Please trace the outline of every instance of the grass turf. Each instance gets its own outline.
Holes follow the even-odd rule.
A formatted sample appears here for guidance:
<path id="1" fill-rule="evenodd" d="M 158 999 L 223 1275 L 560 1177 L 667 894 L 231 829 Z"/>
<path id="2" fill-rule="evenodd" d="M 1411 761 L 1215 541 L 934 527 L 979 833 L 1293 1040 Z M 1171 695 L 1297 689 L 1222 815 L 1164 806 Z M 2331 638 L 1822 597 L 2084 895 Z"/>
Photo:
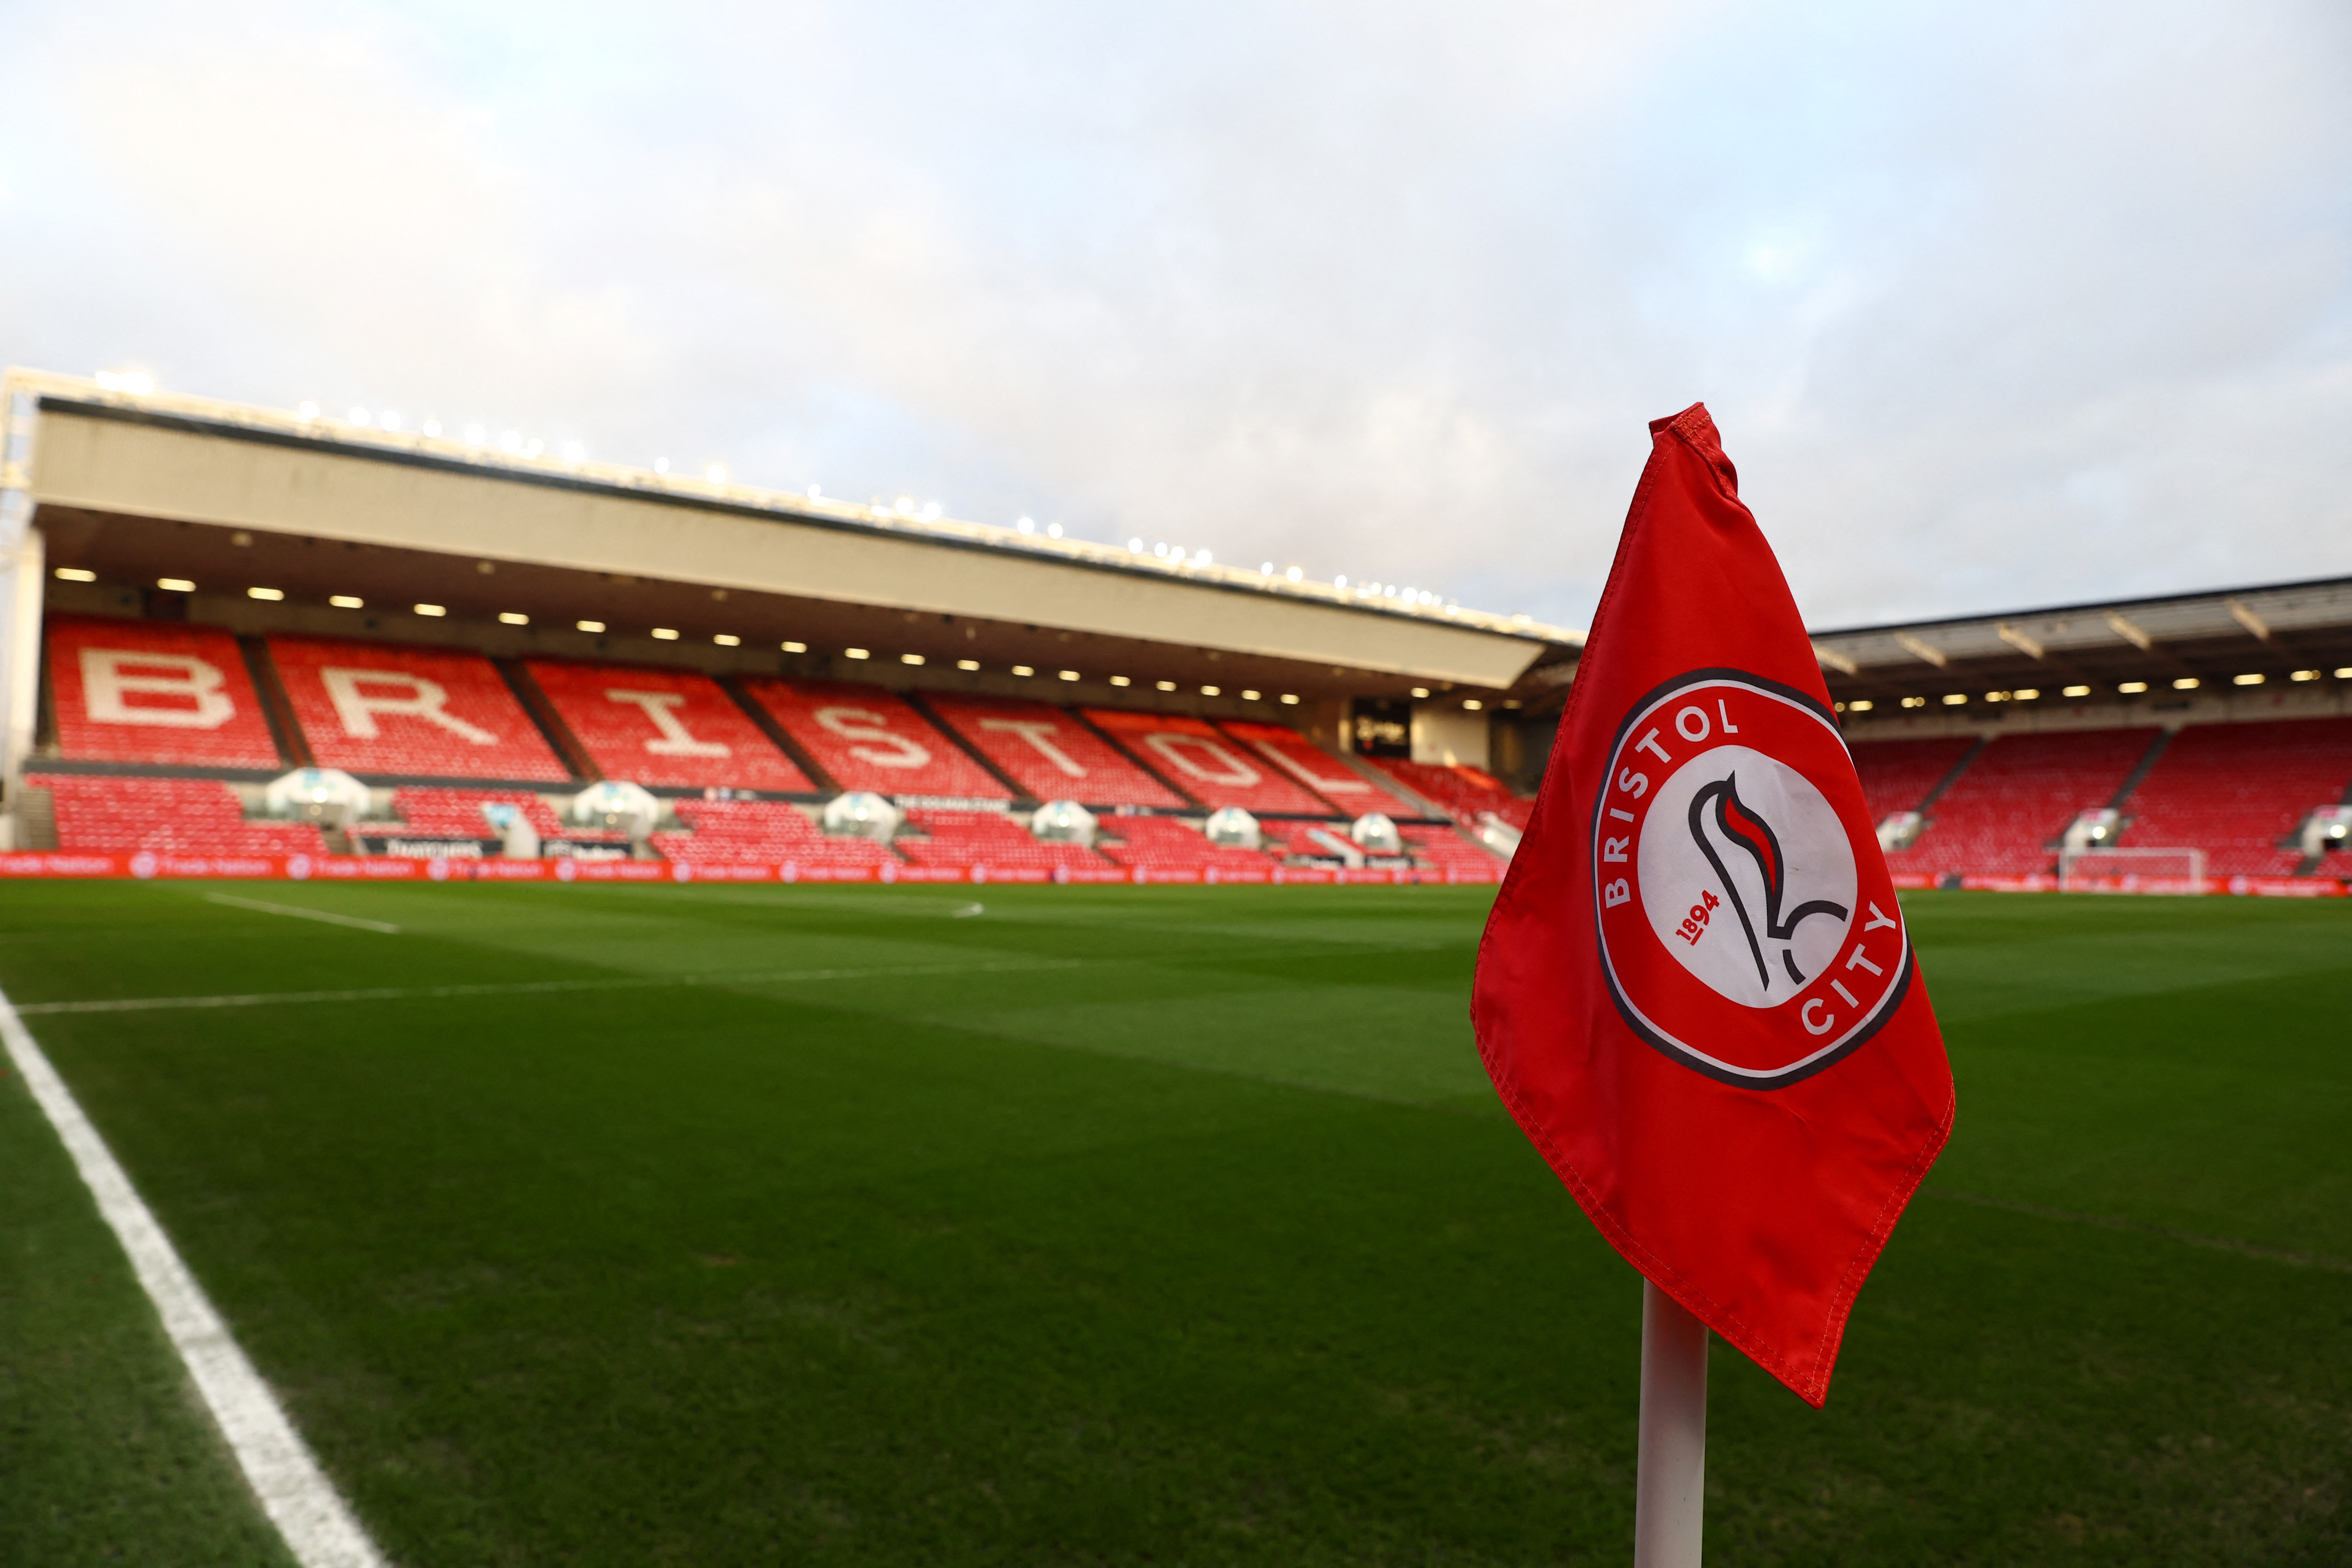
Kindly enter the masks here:
<path id="1" fill-rule="evenodd" d="M 985 910 L 941 889 L 280 886 L 239 892 L 398 923 L 393 936 L 216 905 L 200 884 L 0 887 L 0 980 L 16 1002 L 472 984 L 484 993 L 160 1011 L 36 1013 L 28 1021 L 379 1541 L 407 1563 L 1618 1562 L 1629 1541 L 1639 1290 L 1493 1102 L 1463 1016 L 1484 898 L 1465 889 L 984 889 Z M 1715 1353 L 1709 1556 L 1734 1563 L 2338 1563 L 2352 1555 L 2352 906 L 1941 894 L 1906 901 L 1961 1087 L 1960 1130 L 1863 1296 L 1826 1413 L 1811 1412 L 1731 1352 Z M 13 1079 L 0 1110 L 12 1244 L 0 1258 L 0 1463 L 19 1505 L 0 1512 L 0 1561 L 100 1561 L 127 1529 L 199 1542 L 170 1561 L 275 1561 L 117 1258 Z"/>

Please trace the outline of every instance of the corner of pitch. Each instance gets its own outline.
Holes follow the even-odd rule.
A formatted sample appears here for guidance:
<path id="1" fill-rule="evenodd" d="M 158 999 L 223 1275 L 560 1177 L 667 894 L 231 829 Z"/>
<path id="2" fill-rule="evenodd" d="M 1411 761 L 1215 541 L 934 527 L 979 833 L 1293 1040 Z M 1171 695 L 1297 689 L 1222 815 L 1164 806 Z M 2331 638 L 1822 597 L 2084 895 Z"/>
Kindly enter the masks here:
<path id="1" fill-rule="evenodd" d="M 1591 859 L 1601 957 L 1614 1002 L 1634 1032 L 1672 1059 L 1721 1081 L 1768 1090 L 1797 1082 L 1862 1047 L 1895 1011 L 1914 968 L 1901 912 L 1834 716 L 1809 694 L 1739 670 L 1706 668 L 1675 678 L 1634 702 L 1620 724 L 1594 814 Z"/>

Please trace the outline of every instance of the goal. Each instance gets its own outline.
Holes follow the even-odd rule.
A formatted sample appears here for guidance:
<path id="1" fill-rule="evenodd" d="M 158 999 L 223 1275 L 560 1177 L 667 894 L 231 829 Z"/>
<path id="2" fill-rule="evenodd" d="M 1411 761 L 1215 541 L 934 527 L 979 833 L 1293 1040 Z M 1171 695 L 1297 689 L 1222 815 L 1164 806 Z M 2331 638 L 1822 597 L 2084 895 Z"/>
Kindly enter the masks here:
<path id="1" fill-rule="evenodd" d="M 2059 883 L 2061 891 L 2195 893 L 2205 891 L 2206 853 L 2195 847 L 2115 847 L 2062 851 L 2059 859 Z"/>

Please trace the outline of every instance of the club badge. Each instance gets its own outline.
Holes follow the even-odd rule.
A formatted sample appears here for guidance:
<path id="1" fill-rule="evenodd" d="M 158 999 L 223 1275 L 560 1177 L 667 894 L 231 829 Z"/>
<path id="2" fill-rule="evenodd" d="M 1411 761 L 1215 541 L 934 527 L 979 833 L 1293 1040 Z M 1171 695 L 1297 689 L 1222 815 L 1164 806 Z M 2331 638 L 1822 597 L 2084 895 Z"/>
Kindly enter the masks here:
<path id="1" fill-rule="evenodd" d="M 1681 675 L 1637 700 L 1618 730 L 1593 821 L 1594 891 L 1602 967 L 1620 1014 L 1646 1042 L 1675 1060 L 1722 1082 L 1769 1090 L 1803 1079 L 1858 1048 L 1895 1012 L 1913 973 L 1906 931 L 1834 718 L 1812 697 L 1737 669 L 1705 669 Z"/>

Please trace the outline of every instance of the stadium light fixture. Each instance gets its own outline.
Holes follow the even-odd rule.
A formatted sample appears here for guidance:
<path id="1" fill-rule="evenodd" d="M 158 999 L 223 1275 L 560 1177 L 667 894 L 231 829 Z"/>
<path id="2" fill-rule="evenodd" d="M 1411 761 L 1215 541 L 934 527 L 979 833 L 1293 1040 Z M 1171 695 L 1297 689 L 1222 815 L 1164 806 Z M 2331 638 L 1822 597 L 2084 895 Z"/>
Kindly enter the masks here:
<path id="1" fill-rule="evenodd" d="M 577 462 L 584 460 L 585 455 L 584 444 L 574 441 L 566 444 L 563 448 L 563 455 L 567 461 Z"/>
<path id="2" fill-rule="evenodd" d="M 1269 561 L 1262 563 L 1260 569 L 1261 575 L 1272 577 L 1275 574 L 1276 570 L 1274 563 Z"/>
<path id="3" fill-rule="evenodd" d="M 467 444 L 478 447 L 487 444 L 488 437 L 487 427 L 478 424 L 470 424 L 465 427 L 464 437 Z"/>
<path id="4" fill-rule="evenodd" d="M 317 419 L 320 415 L 320 407 L 315 402 L 304 401 L 298 405 L 297 412 L 299 419 L 308 422 Z"/>
<path id="5" fill-rule="evenodd" d="M 601 634 L 606 630 L 606 624 L 601 621 L 583 619 L 576 622 L 576 629 L 583 633 Z"/>
<path id="6" fill-rule="evenodd" d="M 2119 683 L 2117 689 L 2121 694 L 2135 695 L 2146 692 L 2148 689 L 2148 684 L 2144 681 L 2127 681 Z"/>
<path id="7" fill-rule="evenodd" d="M 429 437 L 439 437 L 443 432 L 439 420 L 428 419 L 424 422 L 420 427 L 423 434 Z"/>
<path id="8" fill-rule="evenodd" d="M 501 624 L 512 626 L 523 626 L 528 624 L 530 618 L 527 614 L 517 612 L 500 612 L 497 617 Z"/>
<path id="9" fill-rule="evenodd" d="M 1063 669 L 1058 672 L 1058 677 L 1061 680 L 1075 682 L 1081 679 L 1080 672 L 1070 669 Z"/>
<path id="10" fill-rule="evenodd" d="M 328 602 L 331 607 L 346 609 L 359 609 L 364 607 L 364 600 L 359 596 L 341 595 L 331 595 Z"/>
<path id="11" fill-rule="evenodd" d="M 900 656 L 900 663 L 910 666 L 922 666 L 925 662 L 925 657 L 918 653 L 905 653 Z"/>
<path id="12" fill-rule="evenodd" d="M 1164 692 L 1174 692 L 1177 689 L 1177 682 L 1163 679 L 1154 682 L 1156 689 Z"/>
<path id="13" fill-rule="evenodd" d="M 1034 675 L 1034 670 L 1033 667 L 1017 664 L 1010 667 L 1012 675 L 1022 678 L 1027 678 Z"/>
<path id="14" fill-rule="evenodd" d="M 1852 711 L 1865 712 L 1872 710 L 1874 704 L 1871 699 L 1857 699 L 1846 705 Z M 1507 703 L 1506 707 L 1513 704 Z"/>
<path id="15" fill-rule="evenodd" d="M 1064 536 L 1064 531 L 1062 525 L 1058 522 L 1052 522 L 1047 525 L 1046 531 L 1049 538 L 1059 539 Z"/>
<path id="16" fill-rule="evenodd" d="M 1244 689 L 1240 694 L 1243 700 L 1248 701 L 1255 701 L 1260 700 L 1262 695 L 1259 691 L 1253 689 Z"/>
<path id="17" fill-rule="evenodd" d="M 704 477 L 708 482 L 717 485 L 726 484 L 728 478 L 728 471 L 724 466 L 719 464 L 711 464 L 706 469 Z"/>
<path id="18" fill-rule="evenodd" d="M 1480 700 L 1474 699 L 1469 699 L 1465 700 L 1463 705 L 1465 710 L 1475 711 L 1481 710 L 1483 706 Z"/>
<path id="19" fill-rule="evenodd" d="M 1425 687 L 1417 686 L 1410 689 L 1411 697 L 1426 700 L 1430 695 L 1430 689 Z"/>
<path id="20" fill-rule="evenodd" d="M 961 670 L 971 672 L 976 672 L 982 668 L 978 660 L 965 658 L 957 660 L 957 668 Z"/>
<path id="21" fill-rule="evenodd" d="M 676 628 L 655 627 L 650 629 L 650 634 L 656 640 L 678 640 L 680 634 Z"/>
<path id="22" fill-rule="evenodd" d="M 870 650 L 859 647 L 849 647 L 845 649 L 845 657 L 856 660 L 865 660 L 870 658 Z"/>
<path id="23" fill-rule="evenodd" d="M 2315 668 L 2293 671 L 2290 678 L 2293 681 L 2301 682 L 2315 680 L 2320 678 L 2321 671 Z"/>
<path id="24" fill-rule="evenodd" d="M 1944 696 L 1943 700 L 1944 704 L 1949 706 L 1965 705 L 1969 700 L 1965 693 L 1950 693 Z"/>
<path id="25" fill-rule="evenodd" d="M 388 432 L 398 431 L 402 423 L 402 416 L 395 411 L 383 411 L 378 417 L 378 422 L 381 427 Z"/>
<path id="26" fill-rule="evenodd" d="M 272 602 L 282 601 L 285 596 L 284 591 L 274 587 L 249 586 L 247 592 L 249 598 L 260 601 Z"/>
<path id="27" fill-rule="evenodd" d="M 1132 538 L 1127 542 L 1130 553 L 1139 554 L 1144 549 L 1143 542 L 1139 538 Z"/>
<path id="28" fill-rule="evenodd" d="M 1204 567 L 1213 563 L 1213 552 L 1205 547 L 1198 550 L 1194 552 L 1193 564 Z"/>
<path id="29" fill-rule="evenodd" d="M 371 424 L 371 412 L 362 406 L 353 406 L 348 412 L 347 422 L 356 426 L 366 427 Z"/>
<path id="30" fill-rule="evenodd" d="M 1294 584 L 1301 583 L 1304 579 L 1304 573 L 1300 567 L 1295 565 L 1288 568 L 1285 574 L 1286 580 Z"/>
<path id="31" fill-rule="evenodd" d="M 1035 530 L 1034 519 L 1024 516 L 1015 521 L 1015 529 L 1020 534 L 1026 535 L 1034 533 Z"/>
<path id="32" fill-rule="evenodd" d="M 2090 696 L 2091 689 L 2086 685 L 2077 684 L 2063 687 L 2062 695 L 2071 698 L 2078 698 Z"/>
<path id="33" fill-rule="evenodd" d="M 1202 685 L 1200 689 L 1202 696 L 1214 697 L 1221 695 L 1221 689 L 1214 685 Z"/>
<path id="34" fill-rule="evenodd" d="M 2176 678 L 2172 682 L 2172 688 L 2177 690 L 2185 690 L 2197 689 L 2200 683 L 2198 678 L 2192 677 Z"/>
<path id="35" fill-rule="evenodd" d="M 1289 693 L 1283 693 L 1278 700 L 1285 705 L 1297 705 L 1300 700 L 1297 694 Z"/>
<path id="36" fill-rule="evenodd" d="M 1927 699 L 1922 696 L 1907 696 L 1900 699 L 1900 705 L 1906 709 L 1923 707 L 1927 705 Z"/>
<path id="37" fill-rule="evenodd" d="M 1108 683 L 1115 687 L 1126 688 L 1131 685 L 1131 679 L 1123 675 L 1113 675 L 1108 678 Z"/>
<path id="38" fill-rule="evenodd" d="M 657 457 L 653 462 L 653 469 L 656 474 L 667 475 L 670 468 L 670 460 L 666 457 Z"/>
<path id="39" fill-rule="evenodd" d="M 446 616 L 446 608 L 441 605 L 419 603 L 413 605 L 413 612 L 420 616 L 434 617 Z"/>
<path id="40" fill-rule="evenodd" d="M 732 634 L 715 634 L 712 640 L 716 646 L 732 647 L 740 646 L 741 640 L 739 636 Z"/>
<path id="41" fill-rule="evenodd" d="M 1985 692 L 1985 700 L 1989 702 L 2000 702 L 2009 700 L 2011 694 L 2004 690 L 1996 690 Z"/>
<path id="42" fill-rule="evenodd" d="M 69 582 L 85 583 L 96 581 L 97 575 L 94 572 L 87 569 L 68 567 L 60 567 L 56 569 L 54 574 L 58 579 Z"/>
<path id="43" fill-rule="evenodd" d="M 2232 684 L 2239 686 L 2257 686 L 2265 683 L 2265 675 L 2262 673 L 2242 673 L 2232 678 Z"/>
<path id="44" fill-rule="evenodd" d="M 2334 676 L 2340 679 L 2352 679 L 2352 667 L 2338 667 L 2333 672 Z"/>
<path id="45" fill-rule="evenodd" d="M 782 650 L 788 653 L 806 653 L 807 646 L 804 642 L 787 640 L 781 644 Z"/>
<path id="46" fill-rule="evenodd" d="M 2042 696 L 2040 689 L 2025 688 L 2016 689 L 2012 696 L 2019 700 L 2036 700 Z"/>
<path id="47" fill-rule="evenodd" d="M 504 450 L 509 453 L 519 453 L 523 446 L 523 438 L 520 432 L 509 430 L 500 433 L 498 444 Z"/>
<path id="48" fill-rule="evenodd" d="M 1334 584 L 1335 588 L 1344 591 L 1348 587 L 1349 580 L 1345 574 L 1335 575 Z"/>
<path id="49" fill-rule="evenodd" d="M 911 498 L 903 496 L 896 500 L 895 510 L 898 515 L 912 518 L 917 512 L 917 504 Z"/>
<path id="50" fill-rule="evenodd" d="M 192 580 L 167 577 L 158 579 L 156 584 L 159 589 L 171 592 L 190 593 L 194 591 L 195 585 Z"/>

